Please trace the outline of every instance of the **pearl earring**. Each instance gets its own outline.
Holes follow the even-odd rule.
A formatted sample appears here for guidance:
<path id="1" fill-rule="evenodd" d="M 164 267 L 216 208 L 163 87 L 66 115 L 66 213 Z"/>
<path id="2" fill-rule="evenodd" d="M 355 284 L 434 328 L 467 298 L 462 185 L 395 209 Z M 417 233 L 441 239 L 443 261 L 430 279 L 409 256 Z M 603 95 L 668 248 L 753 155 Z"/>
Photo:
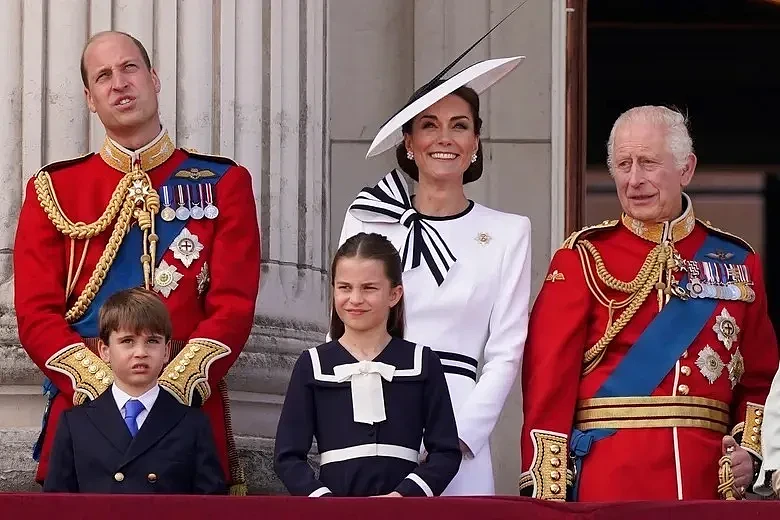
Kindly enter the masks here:
<path id="1" fill-rule="evenodd" d="M 406 155 L 409 160 L 413 160 L 414 158 L 414 154 L 411 150 L 407 150 L 407 154 Z"/>
<path id="2" fill-rule="evenodd" d="M 474 152 L 471 158 L 471 162 L 474 163 L 476 162 L 478 157 L 476 152 Z"/>

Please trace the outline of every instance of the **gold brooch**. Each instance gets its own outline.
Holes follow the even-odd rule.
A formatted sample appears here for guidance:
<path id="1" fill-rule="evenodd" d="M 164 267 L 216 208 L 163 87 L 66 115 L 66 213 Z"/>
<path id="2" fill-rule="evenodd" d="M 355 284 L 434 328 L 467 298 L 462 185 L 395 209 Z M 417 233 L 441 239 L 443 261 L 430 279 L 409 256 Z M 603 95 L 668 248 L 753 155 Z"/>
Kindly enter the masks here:
<path id="1" fill-rule="evenodd" d="M 196 180 L 215 177 L 217 175 L 215 173 L 209 170 L 201 170 L 197 168 L 191 168 L 188 170 L 180 170 L 175 173 L 174 177 L 188 179 L 192 180 Z"/>
<path id="2" fill-rule="evenodd" d="M 563 273 L 560 272 L 556 269 L 547 276 L 545 280 L 551 282 L 561 281 L 565 281 L 565 277 Z"/>
<path id="3" fill-rule="evenodd" d="M 728 365 L 729 377 L 731 384 L 732 389 L 738 384 L 742 377 L 745 371 L 744 364 L 744 359 L 740 352 L 738 347 L 735 352 L 732 356 L 731 360 Z"/>
<path id="4" fill-rule="evenodd" d="M 475 239 L 478 243 L 482 245 L 486 245 L 490 242 L 492 238 L 488 233 L 484 232 L 479 232 L 475 238 Z"/>
<path id="5" fill-rule="evenodd" d="M 208 288 L 210 281 L 210 276 L 209 272 L 208 263 L 204 262 L 200 272 L 196 277 L 198 295 L 201 296 Z"/>

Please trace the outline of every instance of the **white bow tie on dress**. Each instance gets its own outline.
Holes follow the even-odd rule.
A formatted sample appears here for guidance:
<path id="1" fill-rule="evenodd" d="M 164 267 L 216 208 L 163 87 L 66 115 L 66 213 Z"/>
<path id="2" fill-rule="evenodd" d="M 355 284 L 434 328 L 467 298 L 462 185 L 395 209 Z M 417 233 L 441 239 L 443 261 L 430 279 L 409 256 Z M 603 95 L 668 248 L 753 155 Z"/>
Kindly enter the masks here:
<path id="1" fill-rule="evenodd" d="M 373 424 L 386 420 L 382 383 L 382 378 L 391 382 L 396 370 L 394 366 L 383 363 L 363 360 L 359 362 L 335 366 L 334 374 L 339 382 L 350 381 L 353 409 L 353 418 L 355 422 Z"/>

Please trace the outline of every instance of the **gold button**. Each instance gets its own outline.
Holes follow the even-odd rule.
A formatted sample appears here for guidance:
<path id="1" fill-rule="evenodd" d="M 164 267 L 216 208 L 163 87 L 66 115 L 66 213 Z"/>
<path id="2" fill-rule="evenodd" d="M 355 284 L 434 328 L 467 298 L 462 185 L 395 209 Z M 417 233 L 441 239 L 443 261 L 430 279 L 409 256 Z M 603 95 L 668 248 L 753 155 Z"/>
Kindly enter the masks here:
<path id="1" fill-rule="evenodd" d="M 198 346 L 193 346 L 190 348 L 191 352 L 196 353 L 200 350 L 200 347 Z"/>
<path id="2" fill-rule="evenodd" d="M 686 376 L 690 376 L 691 372 L 691 368 L 688 366 L 682 366 L 681 369 L 681 373 Z"/>
<path id="3" fill-rule="evenodd" d="M 761 420 L 760 418 L 756 418 L 754 421 L 756 425 L 760 425 L 761 424 Z"/>
<path id="4" fill-rule="evenodd" d="M 552 445 L 550 448 L 550 452 L 553 454 L 559 454 L 560 452 L 560 446 L 558 445 Z"/>
<path id="5" fill-rule="evenodd" d="M 104 371 L 103 370 L 99 370 L 95 375 L 97 379 L 102 380 L 106 375 Z"/>
<path id="6" fill-rule="evenodd" d="M 757 437 L 756 435 L 752 435 L 750 438 L 753 443 L 757 442 Z"/>
<path id="7" fill-rule="evenodd" d="M 157 481 L 157 475 L 154 473 L 150 473 L 149 475 L 148 473 L 147 480 L 152 483 L 153 483 Z"/>
<path id="8" fill-rule="evenodd" d="M 755 426 L 752 429 L 753 432 L 755 433 L 759 433 L 760 431 L 759 427 Z"/>
<path id="9" fill-rule="evenodd" d="M 559 485 L 557 484 L 552 484 L 550 487 L 550 491 L 554 494 L 559 494 L 561 491 L 561 489 Z"/>
<path id="10" fill-rule="evenodd" d="M 681 395 L 688 395 L 689 391 L 689 389 L 688 385 L 682 384 L 678 386 L 678 390 Z"/>
<path id="11" fill-rule="evenodd" d="M 104 377 L 102 381 L 104 385 L 109 385 L 111 383 L 111 379 L 108 377 Z"/>
<path id="12" fill-rule="evenodd" d="M 558 471 L 552 471 L 550 474 L 552 480 L 556 481 L 560 480 L 561 475 L 560 474 Z"/>
<path id="13" fill-rule="evenodd" d="M 78 361 L 80 361 L 84 359 L 86 355 L 85 354 L 83 351 L 80 351 L 75 354 L 75 359 Z"/>
<path id="14" fill-rule="evenodd" d="M 761 410 L 757 410 L 756 409 L 755 414 L 757 417 L 761 417 L 762 416 L 762 412 Z"/>
<path id="15" fill-rule="evenodd" d="M 123 481 L 125 477 L 123 473 L 119 472 L 117 472 L 114 476 L 115 481 L 120 482 L 122 482 Z"/>
<path id="16" fill-rule="evenodd" d="M 92 374 L 96 374 L 97 370 L 98 372 L 98 367 L 95 365 L 91 365 L 90 367 L 89 365 L 88 371 Z"/>
<path id="17" fill-rule="evenodd" d="M 85 358 L 86 359 L 83 359 L 81 364 L 85 367 L 89 367 L 91 365 L 91 361 L 89 359 Z"/>
<path id="18" fill-rule="evenodd" d="M 179 374 L 174 372 L 175 373 L 170 374 L 170 378 L 173 380 L 177 380 L 179 378 Z"/>
<path id="19" fill-rule="evenodd" d="M 552 467 L 558 468 L 561 464 L 561 462 L 559 458 L 555 457 L 553 457 L 550 462 Z"/>

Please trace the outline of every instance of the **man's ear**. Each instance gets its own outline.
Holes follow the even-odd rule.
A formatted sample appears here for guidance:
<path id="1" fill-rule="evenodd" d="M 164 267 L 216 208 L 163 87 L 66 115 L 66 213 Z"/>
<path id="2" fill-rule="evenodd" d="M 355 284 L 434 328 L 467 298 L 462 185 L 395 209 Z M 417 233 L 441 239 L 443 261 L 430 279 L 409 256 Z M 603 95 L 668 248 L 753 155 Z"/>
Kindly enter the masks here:
<path id="1" fill-rule="evenodd" d="M 690 183 L 693 177 L 697 163 L 697 158 L 695 154 L 691 153 L 686 160 L 686 162 L 682 170 L 680 183 L 683 188 L 687 187 Z"/>
<path id="2" fill-rule="evenodd" d="M 89 89 L 85 87 L 84 89 L 84 93 L 87 104 L 89 109 L 92 113 L 96 113 L 96 106 L 94 102 L 94 100 Z"/>

